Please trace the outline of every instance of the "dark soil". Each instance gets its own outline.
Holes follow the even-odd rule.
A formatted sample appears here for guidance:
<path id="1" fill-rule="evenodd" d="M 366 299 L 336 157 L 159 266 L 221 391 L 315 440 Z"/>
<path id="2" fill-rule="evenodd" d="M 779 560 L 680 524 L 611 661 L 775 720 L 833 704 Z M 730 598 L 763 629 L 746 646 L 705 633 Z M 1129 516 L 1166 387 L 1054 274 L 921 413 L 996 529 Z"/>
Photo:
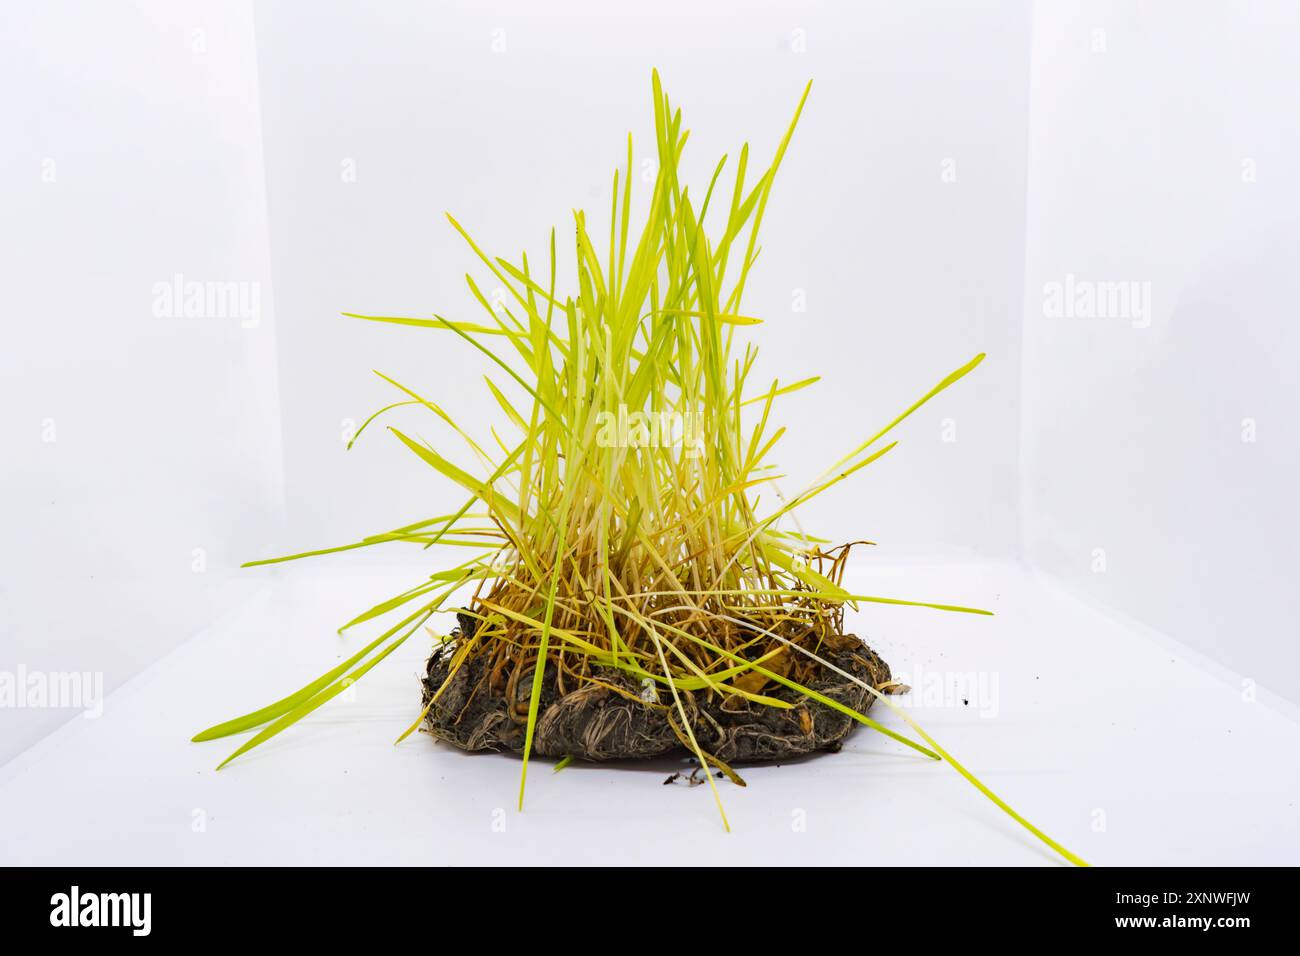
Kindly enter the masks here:
<path id="1" fill-rule="evenodd" d="M 642 700 L 643 689 L 629 674 L 610 668 L 596 668 L 591 675 L 605 684 L 566 680 L 566 693 L 560 693 L 553 664 L 545 669 L 533 753 L 554 758 L 567 755 L 591 761 L 654 757 L 687 750 L 673 724 L 681 722 L 668 687 L 658 684 L 658 702 Z M 769 682 L 760 693 L 797 704 L 786 710 L 714 693 L 681 693 L 682 701 L 699 746 L 725 763 L 782 759 L 824 750 L 835 751 L 856 723 L 849 717 L 776 682 Z M 428 712 L 424 728 L 433 735 L 467 751 L 523 751 L 533 666 L 525 664 L 524 671 L 489 679 L 487 655 L 477 655 L 465 662 Z M 888 665 L 855 635 L 844 635 L 817 648 L 818 655 L 875 688 L 891 680 Z M 804 685 L 863 714 L 869 709 L 875 697 L 841 675 L 818 665 L 816 677 Z M 453 640 L 431 655 L 422 684 L 425 706 L 444 683 L 460 636 L 453 632 Z M 471 636 L 475 620 L 459 614 L 460 633 Z"/>

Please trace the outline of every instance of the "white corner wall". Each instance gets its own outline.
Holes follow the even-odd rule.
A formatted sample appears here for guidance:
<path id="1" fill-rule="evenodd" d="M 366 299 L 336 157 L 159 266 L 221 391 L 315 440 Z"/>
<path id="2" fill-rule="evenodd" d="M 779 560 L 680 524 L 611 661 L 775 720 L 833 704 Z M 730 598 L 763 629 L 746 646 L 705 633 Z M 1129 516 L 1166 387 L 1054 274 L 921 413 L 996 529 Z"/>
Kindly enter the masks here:
<path id="1" fill-rule="evenodd" d="M 753 168 L 770 154 L 805 79 L 817 82 L 768 209 L 763 257 L 749 285 L 749 310 L 765 316 L 759 376 L 823 374 L 822 384 L 788 399 L 783 463 L 796 487 L 977 350 L 990 353 L 981 370 L 907 424 L 899 450 L 808 511 L 807 528 L 880 541 L 870 561 L 963 556 L 1024 560 L 1108 608 L 1140 620 L 1293 700 L 1300 700 L 1300 648 L 1287 628 L 1300 511 L 1292 504 L 1300 414 L 1289 361 L 1300 352 L 1291 292 L 1300 245 L 1300 183 L 1292 173 L 1300 92 L 1291 48 L 1300 12 L 1285 3 L 1036 3 L 1012 3 L 906 2 L 859 7 L 670 1 L 651 10 L 575 0 L 540 11 L 527 4 L 161 3 L 102 4 L 72 1 L 10 10 L 4 40 L 3 249 L 10 334 L 0 358 L 0 418 L 10 456 L 1 470 L 0 670 L 102 672 L 106 693 L 279 573 L 235 571 L 247 558 L 342 541 L 444 509 L 451 492 L 378 432 L 346 455 L 345 434 L 390 394 L 367 370 L 380 367 L 441 399 L 475 431 L 491 420 L 475 356 L 422 332 L 348 322 L 339 310 L 473 314 L 462 276 L 474 263 L 441 215 L 451 209 L 495 252 L 539 251 L 576 205 L 599 217 L 628 126 L 645 142 L 651 65 L 686 112 L 698 174 L 750 136 Z M 257 289 L 258 316 L 157 314 L 155 287 L 176 277 Z M 1117 318 L 1065 315 L 1043 292 L 1136 281 L 1139 294 Z M 19 708 L 0 711 L 0 763 L 76 711 Z"/>
<path id="2" fill-rule="evenodd" d="M 1300 339 L 1295 303 L 1300 271 L 1300 184 L 1294 160 L 1300 152 L 1300 78 L 1293 41 L 1300 32 L 1300 7 L 1285 3 L 1038 2 L 1034 12 L 1023 370 L 1023 520 L 1026 558 L 1094 599 L 1162 631 L 1265 687 L 1300 701 L 1300 647 L 1293 624 L 1300 514 L 1295 502 L 1300 410 L 1294 370 Z M 1089 316 L 1087 294 L 1104 282 L 1138 282 L 1150 301 Z M 1058 306 L 1067 283 L 1076 298 L 1073 316 Z M 1088 661 L 1079 665 L 1122 669 L 1125 661 Z"/>
<path id="3" fill-rule="evenodd" d="M 0 170 L 6 335 L 0 358 L 0 423 L 5 442 L 0 479 L 4 516 L 0 561 L 0 670 L 9 676 L 99 673 L 105 694 L 231 607 L 254 583 L 233 568 L 276 538 L 281 515 L 278 398 L 251 4 L 139 0 L 125 5 L 82 2 L 6 5 L 0 75 L 5 102 Z M 0 763 L 81 711 L 20 690 L 15 706 L 0 707 Z M 245 298 L 208 302 L 205 290 L 199 315 L 168 306 L 155 287 L 174 283 L 178 273 L 189 283 L 239 282 Z"/>

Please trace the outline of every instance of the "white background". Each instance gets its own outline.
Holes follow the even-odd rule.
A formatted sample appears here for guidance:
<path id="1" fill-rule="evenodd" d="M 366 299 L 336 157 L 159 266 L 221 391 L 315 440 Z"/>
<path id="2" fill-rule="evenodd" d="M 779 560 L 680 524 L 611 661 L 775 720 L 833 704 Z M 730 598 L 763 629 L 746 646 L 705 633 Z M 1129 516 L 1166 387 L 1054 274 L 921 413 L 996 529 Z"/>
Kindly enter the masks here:
<path id="1" fill-rule="evenodd" d="M 829 537 L 879 541 L 862 568 L 913 564 L 912 594 L 993 605 L 999 594 L 932 594 L 923 566 L 1005 562 L 1036 572 L 1149 637 L 1182 646 L 1235 690 L 1243 679 L 1300 702 L 1300 658 L 1289 600 L 1297 532 L 1294 285 L 1300 209 L 1294 165 L 1300 70 L 1289 48 L 1300 14 L 1287 3 L 664 3 L 626 8 L 604 3 L 129 3 L 6 4 L 0 52 L 5 329 L 0 404 L 3 427 L 0 670 L 97 671 L 115 688 L 207 626 L 245 613 L 255 588 L 285 589 L 302 569 L 237 571 L 245 559 L 344 542 L 459 505 L 456 492 L 377 429 L 345 453 L 344 435 L 394 394 L 369 371 L 377 368 L 429 394 L 481 434 L 495 417 L 480 380 L 487 367 L 455 338 L 341 319 L 341 310 L 478 319 L 463 273 L 492 286 L 442 215 L 450 210 L 492 253 L 541 261 L 552 225 L 565 252 L 573 207 L 605 222 L 610 178 L 632 131 L 640 164 L 652 126 L 648 76 L 655 65 L 692 133 L 687 162 L 701 190 L 719 155 L 750 142 L 752 170 L 768 159 L 808 78 L 814 90 L 773 193 L 745 311 L 762 316 L 758 380 L 822 374 L 821 384 L 784 400 L 781 460 L 796 489 L 978 350 L 990 355 L 977 372 L 909 422 L 896 451 L 806 510 L 804 525 Z M 1066 277 L 1150 283 L 1152 321 L 1052 318 L 1043 311 L 1043 284 Z M 259 320 L 156 318 L 152 287 L 174 277 L 258 284 Z M 1122 640 L 1111 660 L 1093 660 L 1088 633 L 1074 619 L 1034 631 L 1061 669 L 1091 668 L 1102 687 L 1126 667 Z M 72 716 L 67 710 L 0 710 L 0 762 L 17 754 Z M 392 550 L 327 559 L 332 573 L 397 564 L 418 576 L 426 558 Z M 279 695 L 238 670 L 235 686 L 188 688 L 225 716 L 225 699 Z M 324 617 L 341 623 L 360 608 L 341 599 Z M 417 417 L 405 418 L 430 439 L 444 437 Z"/>
<path id="2" fill-rule="evenodd" d="M 0 483 L 4 522 L 0 558 L 0 670 L 103 672 L 110 689 L 247 597 L 248 586 L 229 571 L 279 537 L 283 489 L 275 339 L 252 13 L 247 4 L 4 4 L 0 62 L 3 134 L 0 221 L 6 332 L 0 368 L 0 420 L 5 438 Z M 260 282 L 264 314 L 255 329 L 227 319 L 164 319 L 153 316 L 153 287 L 178 273 L 197 280 Z M 13 754 L 68 717 L 67 710 L 0 710 L 0 760 Z"/>
<path id="3" fill-rule="evenodd" d="M 693 135 L 686 151 L 698 192 L 725 151 L 734 163 L 743 142 L 751 142 L 751 172 L 769 160 L 808 78 L 814 89 L 767 211 L 772 225 L 748 291 L 747 307 L 767 318 L 755 382 L 823 375 L 823 384 L 786 401 L 787 440 L 781 458 L 793 493 L 981 349 L 991 355 L 964 393 L 918 423 L 898 460 L 836 498 L 809 508 L 808 522 L 879 541 L 896 555 L 974 550 L 1009 555 L 1014 548 L 1029 12 L 1023 7 L 906 4 L 848 18 L 833 5 L 800 9 L 692 2 L 625 8 L 607 4 L 386 4 L 381 15 L 360 4 L 324 4 L 306 21 L 292 4 L 257 9 L 267 177 L 292 542 L 347 540 L 421 515 L 431 496 L 447 492 L 393 439 L 374 436 L 346 460 L 339 454 L 344 422 L 403 396 L 368 373 L 376 368 L 418 389 L 480 428 L 496 420 L 481 375 L 491 366 L 465 344 L 436 333 L 356 323 L 338 311 L 485 319 L 462 279 L 468 270 L 490 296 L 495 283 L 442 216 L 450 211 L 486 250 L 543 264 L 551 226 L 571 262 L 572 208 L 586 208 L 596 234 L 606 229 L 612 173 L 632 132 L 642 202 L 648 201 L 642 163 L 653 160 L 650 70 L 656 66 Z M 941 417 L 957 418 L 958 442 L 939 442 Z M 957 161 L 958 182 L 940 181 L 943 160 Z M 795 30 L 816 39 L 797 55 Z"/>
<path id="4" fill-rule="evenodd" d="M 1291 603 L 1297 569 L 1300 397 L 1293 374 L 1300 347 L 1296 290 L 1300 275 L 1300 182 L 1291 172 L 1300 144 L 1300 64 L 1289 41 L 1300 28 L 1300 8 L 1293 3 L 1042 4 L 1035 6 L 1022 380 L 1024 560 L 1055 573 L 1098 600 L 1120 608 L 1296 701 L 1300 699 L 1300 643 Z M 1151 284 L 1152 318 L 1146 329 L 1121 321 L 1049 320 L 1043 314 L 1043 285 L 1069 274 L 1093 280 L 1141 280 Z M 1088 32 L 1105 30 L 1105 53 L 1093 53 Z M 1106 573 L 1092 572 L 1093 551 L 1104 549 Z M 1242 441 L 1254 423 L 1255 441 Z"/>

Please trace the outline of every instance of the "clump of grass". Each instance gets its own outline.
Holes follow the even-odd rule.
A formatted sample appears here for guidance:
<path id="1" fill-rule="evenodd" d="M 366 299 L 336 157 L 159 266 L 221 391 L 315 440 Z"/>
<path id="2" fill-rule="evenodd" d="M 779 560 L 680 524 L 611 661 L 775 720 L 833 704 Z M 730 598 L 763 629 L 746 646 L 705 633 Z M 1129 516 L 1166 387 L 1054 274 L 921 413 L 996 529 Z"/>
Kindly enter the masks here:
<path id="1" fill-rule="evenodd" d="M 289 697 L 197 735 L 200 741 L 259 728 L 224 764 L 281 732 L 337 695 L 396 649 L 467 586 L 474 588 L 464 612 L 476 625 L 450 656 L 451 675 L 477 656 L 520 673 L 531 671 L 519 798 L 521 806 L 547 672 L 576 687 L 615 672 L 665 692 L 671 722 L 701 765 L 735 773 L 699 745 L 685 703 L 693 695 L 716 695 L 770 707 L 792 707 L 766 690 L 785 687 L 953 768 L 1038 838 L 1074 863 L 1083 862 L 1014 812 L 877 689 L 832 665 L 819 651 L 842 632 L 843 609 L 866 603 L 906 604 L 981 615 L 977 609 L 849 593 L 841 584 L 849 549 L 803 533 L 793 518 L 799 507 L 891 452 L 899 423 L 978 366 L 982 353 L 957 367 L 888 423 L 865 437 L 797 495 L 780 496 L 770 454 L 784 432 L 770 420 L 775 401 L 818 380 L 750 382 L 757 350 L 737 342 L 737 330 L 760 322 L 741 310 L 746 281 L 759 253 L 758 234 L 773 185 L 808 94 L 806 89 L 769 165 L 754 171 L 745 145 L 730 172 L 724 155 L 699 201 L 679 179 L 679 163 L 689 135 L 654 74 L 653 95 L 658 170 L 644 221 L 632 216 L 632 139 L 628 135 L 626 167 L 613 176 L 609 232 L 593 235 L 584 212 L 573 214 L 577 271 L 571 292 L 558 292 L 555 231 L 546 268 L 490 255 L 451 216 L 447 217 L 509 300 L 495 309 L 471 276 L 466 281 L 487 318 L 476 323 L 433 317 L 351 315 L 356 319 L 424 328 L 482 352 L 502 373 L 485 386 L 511 427 L 482 445 L 460 428 L 451 413 L 408 385 L 381 375 L 401 396 L 366 420 L 356 437 L 394 407 L 419 407 L 456 432 L 475 465 L 459 464 L 419 438 L 390 426 L 393 438 L 468 494 L 460 509 L 338 547 L 252 563 L 266 564 L 392 542 L 469 548 L 472 556 L 353 618 L 343 630 L 386 616 L 399 619 L 350 658 Z M 827 668 L 855 682 L 903 718 L 916 740 L 810 688 L 812 675 Z M 650 440 L 645 421 L 685 424 L 685 441 Z M 707 775 L 725 825 L 727 819 L 711 772 Z"/>

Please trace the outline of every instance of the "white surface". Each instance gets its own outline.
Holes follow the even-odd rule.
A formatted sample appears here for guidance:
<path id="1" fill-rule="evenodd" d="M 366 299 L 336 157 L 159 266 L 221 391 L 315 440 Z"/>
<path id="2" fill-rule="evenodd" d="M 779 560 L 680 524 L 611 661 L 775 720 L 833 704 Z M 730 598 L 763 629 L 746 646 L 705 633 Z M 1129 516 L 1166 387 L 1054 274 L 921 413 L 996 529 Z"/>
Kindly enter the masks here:
<path id="1" fill-rule="evenodd" d="M 1052 2 L 1035 7 L 1023 369 L 1023 520 L 1026 560 L 1300 702 L 1300 646 L 1291 620 L 1300 514 L 1294 500 L 1300 465 L 1300 391 L 1294 382 L 1300 335 L 1296 316 L 1296 263 L 1300 258 L 1300 181 L 1293 172 L 1300 146 L 1300 83 L 1293 40 L 1300 28 L 1300 7 L 1294 3 Z M 1044 285 L 1071 274 L 1084 281 L 1137 281 L 1149 285 L 1150 321 L 1117 318 L 1058 318 L 1044 312 Z M 1105 571 L 1094 568 L 1096 551 L 1103 553 Z"/>
<path id="2" fill-rule="evenodd" d="M 116 692 L 99 721 L 77 719 L 0 770 L 0 862 L 53 864 L 244 863 L 715 863 L 1000 864 L 1057 865 L 1056 858 L 951 771 L 862 728 L 840 754 L 742 770 L 749 787 L 719 785 L 734 833 L 724 834 L 707 788 L 661 785 L 675 765 L 573 766 L 556 775 L 546 761 L 534 763 L 524 813 L 514 811 L 520 762 L 503 755 L 464 755 L 421 734 L 394 748 L 390 743 L 419 710 L 417 677 L 427 644 L 411 642 L 357 685 L 355 701 L 336 700 L 296 727 L 217 773 L 212 769 L 239 739 L 191 745 L 192 731 L 287 693 L 327 668 L 359 638 L 340 640 L 332 630 L 356 609 L 409 582 L 410 576 L 317 567 L 298 571 Z M 1103 616 L 1012 566 L 918 566 L 864 569 L 854 583 L 876 593 L 988 603 L 997 616 L 981 618 L 908 608 L 869 607 L 853 621 L 901 674 L 982 672 L 997 676 L 996 716 L 980 717 L 994 698 L 911 711 L 933 736 L 1031 821 L 1094 864 L 1294 864 L 1300 857 L 1295 781 L 1300 778 L 1300 725 L 1263 702 L 1247 703 L 1236 680 Z M 802 810 L 807 830 L 791 827 Z"/>

